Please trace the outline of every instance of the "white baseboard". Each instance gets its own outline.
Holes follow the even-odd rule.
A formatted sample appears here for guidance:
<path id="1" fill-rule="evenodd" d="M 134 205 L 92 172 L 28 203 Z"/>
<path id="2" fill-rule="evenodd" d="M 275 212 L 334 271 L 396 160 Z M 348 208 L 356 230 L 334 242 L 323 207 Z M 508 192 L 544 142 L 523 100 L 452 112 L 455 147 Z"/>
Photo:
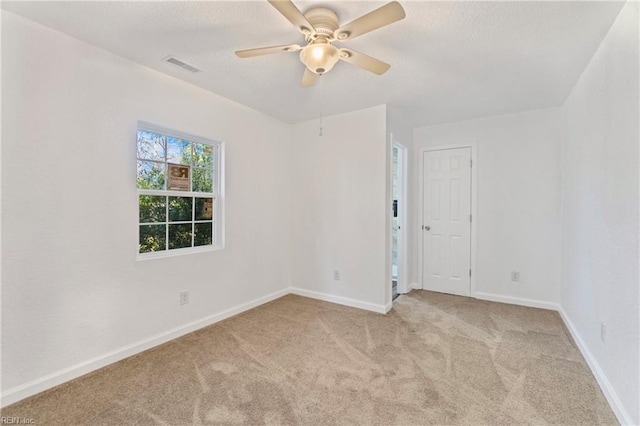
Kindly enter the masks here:
<path id="1" fill-rule="evenodd" d="M 221 312 L 173 329 L 133 344 L 128 345 L 105 354 L 69 367 L 10 389 L 3 393 L 0 399 L 3 407 L 91 372 L 179 337 L 251 309 L 286 295 L 291 291 L 287 288 L 226 310 Z"/>
<path id="2" fill-rule="evenodd" d="M 517 305 L 544 309 L 558 311 L 560 306 L 556 303 L 525 298 L 516 297 L 499 295 L 487 293 L 480 292 L 476 292 L 472 297 L 483 300 L 498 302 Z"/>
<path id="3" fill-rule="evenodd" d="M 633 425 L 634 423 L 616 393 L 611 384 L 595 359 L 584 341 L 565 311 L 560 306 L 558 311 L 567 328 L 572 336 L 577 346 L 585 359 L 598 383 L 602 391 L 613 410 L 619 422 L 623 425 Z"/>
<path id="4" fill-rule="evenodd" d="M 391 308 L 391 304 L 387 305 L 379 305 L 339 296 L 293 287 L 289 291 L 293 294 L 329 302 L 366 310 L 384 314 L 388 312 Z"/>
<path id="5" fill-rule="evenodd" d="M 414 282 L 413 282 L 409 284 L 409 292 L 413 290 L 421 289 L 421 287 L 418 283 Z"/>

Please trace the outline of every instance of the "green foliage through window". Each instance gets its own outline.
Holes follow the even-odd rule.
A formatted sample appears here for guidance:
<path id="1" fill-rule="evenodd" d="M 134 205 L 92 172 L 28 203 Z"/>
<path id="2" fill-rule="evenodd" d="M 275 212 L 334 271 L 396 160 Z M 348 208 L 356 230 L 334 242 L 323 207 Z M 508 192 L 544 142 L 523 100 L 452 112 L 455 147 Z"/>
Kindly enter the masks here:
<path id="1" fill-rule="evenodd" d="M 139 195 L 139 218 L 140 226 L 139 253 L 144 253 L 190 247 L 212 245 L 214 228 L 213 212 L 214 198 L 210 197 L 181 197 L 146 195 Z"/>
<path id="2" fill-rule="evenodd" d="M 165 225 L 141 225 L 139 233 L 139 253 L 145 253 L 166 250 L 166 230 Z"/>

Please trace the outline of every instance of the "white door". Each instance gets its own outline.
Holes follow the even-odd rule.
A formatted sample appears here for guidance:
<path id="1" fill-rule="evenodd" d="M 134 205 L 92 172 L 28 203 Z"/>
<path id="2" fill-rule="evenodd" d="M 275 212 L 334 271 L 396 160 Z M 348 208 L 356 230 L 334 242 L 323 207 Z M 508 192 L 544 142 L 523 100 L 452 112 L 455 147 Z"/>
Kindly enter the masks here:
<path id="1" fill-rule="evenodd" d="M 471 148 L 457 148 L 423 152 L 423 215 L 422 220 L 423 262 L 422 289 L 466 296 L 470 296 L 471 210 Z"/>

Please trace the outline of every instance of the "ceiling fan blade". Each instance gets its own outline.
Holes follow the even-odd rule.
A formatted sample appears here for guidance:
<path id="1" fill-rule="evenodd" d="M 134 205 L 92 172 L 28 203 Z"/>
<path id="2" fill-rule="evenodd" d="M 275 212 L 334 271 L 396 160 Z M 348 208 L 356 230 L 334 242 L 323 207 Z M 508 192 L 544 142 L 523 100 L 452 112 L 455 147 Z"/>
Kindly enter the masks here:
<path id="1" fill-rule="evenodd" d="M 374 30 L 385 26 L 405 18 L 406 14 L 402 6 L 397 1 L 393 1 L 341 27 L 334 31 L 334 36 L 337 40 L 342 41 L 350 40 L 354 38 Z"/>
<path id="2" fill-rule="evenodd" d="M 316 81 L 317 75 L 305 67 L 305 70 L 302 78 L 301 85 L 303 87 L 307 87 L 314 86 Z"/>
<path id="3" fill-rule="evenodd" d="M 339 54 L 340 59 L 346 62 L 364 69 L 378 75 L 384 74 L 390 67 L 390 65 L 384 62 L 364 54 L 348 49 L 340 49 Z"/>
<path id="4" fill-rule="evenodd" d="M 306 35 L 312 35 L 317 33 L 312 25 L 297 7 L 293 4 L 291 0 L 268 0 L 271 5 L 275 8 L 288 20 L 295 26 L 297 27 L 300 32 Z"/>
<path id="5" fill-rule="evenodd" d="M 293 52 L 301 49 L 300 45 L 292 44 L 291 45 L 287 45 L 266 47 L 236 51 L 235 53 L 238 57 L 243 58 L 252 57 L 283 52 Z"/>

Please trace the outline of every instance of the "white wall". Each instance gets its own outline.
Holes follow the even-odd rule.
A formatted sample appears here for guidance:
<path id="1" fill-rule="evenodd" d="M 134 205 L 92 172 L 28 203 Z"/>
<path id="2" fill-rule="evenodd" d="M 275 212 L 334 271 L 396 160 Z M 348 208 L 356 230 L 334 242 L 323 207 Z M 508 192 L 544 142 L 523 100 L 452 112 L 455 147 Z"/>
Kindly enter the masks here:
<path id="1" fill-rule="evenodd" d="M 639 399 L 640 363 L 638 240 L 639 191 L 638 68 L 638 2 L 629 2 L 625 6 L 572 92 L 563 108 L 563 263 L 562 308 L 582 342 L 603 374 L 611 395 L 619 399 L 619 405 L 613 404 L 621 420 L 640 425 Z M 606 344 L 600 340 L 600 322 L 607 326 Z"/>
<path id="2" fill-rule="evenodd" d="M 474 222 L 477 229 L 477 262 L 474 273 L 476 278 L 476 296 L 507 301 L 519 298 L 518 302 L 542 306 L 553 306 L 560 299 L 560 237 L 561 233 L 560 198 L 560 112 L 557 107 L 496 117 L 414 129 L 414 171 L 419 172 L 420 149 L 428 146 L 475 141 L 477 146 L 477 212 Z M 414 281 L 420 285 L 418 237 L 413 245 Z M 520 271 L 520 282 L 510 282 L 510 271 Z M 416 205 L 416 231 L 420 224 L 420 207 Z M 420 173 L 414 173 L 415 189 Z M 415 199 L 419 199 L 418 194 L 414 192 Z"/>
<path id="3" fill-rule="evenodd" d="M 2 394 L 29 382 L 266 295 L 288 288 L 291 283 L 291 207 L 290 126 L 233 102 L 111 54 L 5 11 L 2 15 L 2 173 Z M 137 119 L 226 142 L 226 248 L 221 251 L 137 262 L 137 197 L 135 185 L 135 135 Z M 183 307 L 177 303 L 180 290 L 190 290 L 191 302 Z"/>
<path id="4" fill-rule="evenodd" d="M 293 286 L 307 291 L 334 296 L 333 301 L 358 302 L 354 305 L 376 310 L 382 310 L 386 306 L 387 281 L 386 249 L 387 215 L 387 174 L 388 146 L 386 134 L 386 106 L 372 108 L 324 118 L 324 136 L 319 136 L 319 119 L 293 125 L 292 161 L 293 165 Z M 340 282 L 333 279 L 333 270 L 339 270 L 341 274 Z"/>

